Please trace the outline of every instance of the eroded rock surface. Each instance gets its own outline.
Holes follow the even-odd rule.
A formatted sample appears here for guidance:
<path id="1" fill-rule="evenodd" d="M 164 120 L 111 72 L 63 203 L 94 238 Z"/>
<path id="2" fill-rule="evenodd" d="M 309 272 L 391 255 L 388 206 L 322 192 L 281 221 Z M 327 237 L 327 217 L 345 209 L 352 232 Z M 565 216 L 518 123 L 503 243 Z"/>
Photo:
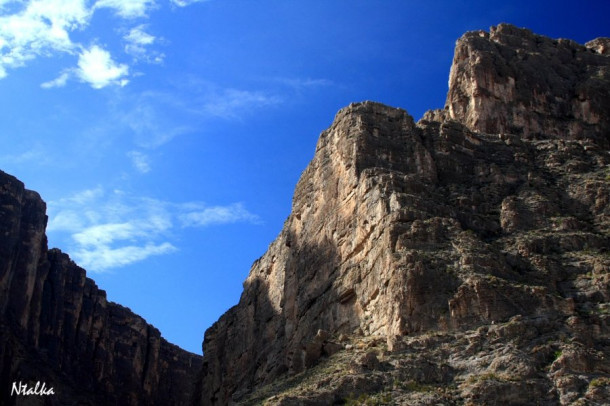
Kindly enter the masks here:
<path id="1" fill-rule="evenodd" d="M 450 86 L 446 106 L 450 118 L 462 122 L 471 130 L 486 133 L 510 133 L 525 137 L 546 136 L 553 135 L 565 139 L 594 139 L 607 149 L 610 145 L 610 91 L 608 84 L 610 77 L 610 68 L 607 61 L 610 48 L 610 38 L 599 38 L 582 45 L 567 39 L 556 40 L 535 34 L 527 30 L 504 24 L 491 29 L 489 33 L 484 31 L 469 32 L 458 40 L 450 75 Z"/>
<path id="2" fill-rule="evenodd" d="M 183 405 L 190 401 L 194 379 L 201 365 L 201 357 L 187 352 L 167 342 L 158 330 L 128 309 L 106 300 L 106 295 L 68 256 L 56 249 L 47 250 L 45 204 L 37 193 L 25 189 L 23 183 L 0 170 L 0 404 L 5 405 L 19 404 L 46 405 Z M 53 387 L 55 396 L 11 396 L 12 382 L 22 382 L 32 388 L 38 382 L 45 382 L 47 389 Z"/>
<path id="3" fill-rule="evenodd" d="M 576 402 L 601 402 L 608 398 L 610 343 L 609 314 L 610 284 L 610 156 L 609 152 L 610 64 L 606 39 L 595 40 L 583 46 L 569 40 L 552 40 L 509 25 L 500 25 L 489 32 L 466 33 L 457 43 L 445 110 L 430 111 L 417 123 L 403 110 L 369 102 L 353 104 L 340 111 L 329 129 L 321 134 L 313 159 L 297 183 L 291 213 L 277 239 L 250 270 L 240 301 L 204 334 L 204 362 L 195 403 L 203 405 L 246 404 L 328 404 L 370 399 L 386 404 L 569 404 Z"/>

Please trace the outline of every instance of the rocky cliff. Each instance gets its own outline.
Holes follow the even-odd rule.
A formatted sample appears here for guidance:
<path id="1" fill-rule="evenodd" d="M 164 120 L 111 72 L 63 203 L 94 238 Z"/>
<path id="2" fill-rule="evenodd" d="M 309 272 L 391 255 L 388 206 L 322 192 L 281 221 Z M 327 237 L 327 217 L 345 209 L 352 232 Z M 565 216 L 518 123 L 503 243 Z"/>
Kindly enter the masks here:
<path id="1" fill-rule="evenodd" d="M 412 404 L 544 404 L 601 403 L 610 398 L 610 124 L 610 39 L 597 39 L 583 46 L 568 40 L 553 40 L 504 23 L 490 30 L 466 33 L 457 43 L 445 109 L 428 112 L 417 124 L 405 111 L 370 102 L 353 104 L 339 112 L 330 128 L 321 134 L 314 157 L 297 184 L 291 213 L 277 239 L 251 269 L 239 303 L 220 318 L 205 334 L 203 363 L 195 403 L 200 405 L 251 404 Z"/>
<path id="2" fill-rule="evenodd" d="M 160 332 L 141 318 L 122 306 L 107 301 L 105 293 L 65 254 L 56 249 L 47 250 L 45 204 L 37 193 L 25 189 L 23 183 L 0 170 L 0 285 L 0 405 L 185 405 L 192 394 L 193 379 L 201 365 L 201 357 L 187 352 L 169 343 L 161 337 Z M 45 382 L 47 389 L 53 387 L 55 395 L 21 397 L 11 396 L 13 382 L 21 382 L 33 388 L 37 382 Z"/>

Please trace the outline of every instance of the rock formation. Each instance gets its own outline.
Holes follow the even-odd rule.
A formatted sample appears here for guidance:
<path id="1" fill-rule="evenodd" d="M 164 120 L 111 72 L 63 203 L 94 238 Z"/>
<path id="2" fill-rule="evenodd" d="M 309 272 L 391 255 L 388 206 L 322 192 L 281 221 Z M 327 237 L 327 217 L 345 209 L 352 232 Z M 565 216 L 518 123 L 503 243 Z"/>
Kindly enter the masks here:
<path id="1" fill-rule="evenodd" d="M 353 104 L 339 112 L 330 128 L 321 134 L 314 157 L 297 184 L 291 212 L 279 236 L 251 269 L 238 304 L 223 315 L 205 334 L 203 363 L 195 403 L 200 405 L 249 404 L 325 404 L 373 401 L 383 404 L 567 404 L 578 402 L 601 402 L 610 398 L 610 115 L 610 39 L 599 38 L 583 46 L 568 40 L 553 40 L 504 23 L 488 32 L 471 32 L 458 39 L 445 110 L 430 111 L 417 123 L 403 110 L 369 102 Z"/>
<path id="2" fill-rule="evenodd" d="M 607 85 L 609 44 L 608 39 L 599 38 L 583 46 L 566 39 L 553 40 L 512 26 L 503 25 L 489 33 L 481 31 L 468 33 L 458 41 L 450 74 L 450 86 L 446 106 L 449 118 L 460 122 L 473 131 L 485 133 L 509 133 L 524 137 L 540 135 L 554 136 L 569 140 L 593 139 L 604 148 L 610 147 L 608 135 L 610 128 L 610 90 Z"/>
<path id="3" fill-rule="evenodd" d="M 25 189 L 23 183 L 0 170 L 0 404 L 60 405 L 184 405 L 190 399 L 194 377 L 201 366 L 201 357 L 187 352 L 167 342 L 154 327 L 128 309 L 106 300 L 106 295 L 68 256 L 56 249 L 47 250 L 45 204 L 37 193 Z M 22 383 L 32 387 L 38 382 L 45 382 L 48 388 L 53 387 L 55 395 L 21 397 L 11 396 L 13 382 Z"/>

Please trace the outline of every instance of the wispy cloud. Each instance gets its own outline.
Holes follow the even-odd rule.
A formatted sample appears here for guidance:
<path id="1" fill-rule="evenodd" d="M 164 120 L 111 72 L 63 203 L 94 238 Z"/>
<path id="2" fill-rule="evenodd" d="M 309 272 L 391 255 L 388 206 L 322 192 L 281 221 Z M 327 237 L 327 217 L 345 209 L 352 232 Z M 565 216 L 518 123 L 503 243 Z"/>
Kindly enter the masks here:
<path id="1" fill-rule="evenodd" d="M 44 145 L 38 142 L 33 145 L 29 145 L 25 151 L 21 153 L 8 155 L 0 155 L 0 162 L 4 165 L 9 164 L 22 165 L 35 163 L 39 165 L 49 165 L 53 161 Z"/>
<path id="2" fill-rule="evenodd" d="M 68 250 L 78 264 L 93 272 L 101 272 L 141 261 L 151 256 L 169 254 L 175 252 L 179 249 L 172 240 L 179 229 L 205 227 L 239 222 L 256 223 L 260 222 L 259 217 L 249 212 L 241 202 L 224 206 L 208 206 L 200 202 L 178 203 L 143 197 L 134 196 L 119 190 L 109 192 L 100 187 L 88 189 L 63 199 L 48 203 L 49 223 L 47 230 L 50 235 L 68 235 Z"/>
<path id="3" fill-rule="evenodd" d="M 175 118 L 180 116 L 187 110 L 186 103 L 179 96 L 169 93 L 148 91 L 133 95 L 125 94 L 119 99 L 114 100 L 113 112 L 115 122 L 126 128 L 133 134 L 135 143 L 139 148 L 150 149 L 157 148 L 167 143 L 176 137 L 194 131 L 191 127 L 185 125 Z"/>
<path id="4" fill-rule="evenodd" d="M 60 201 L 62 203 L 66 203 L 69 205 L 93 205 L 99 199 L 104 195 L 104 190 L 100 185 L 92 189 L 87 189 L 78 192 Z"/>
<path id="5" fill-rule="evenodd" d="M 228 87 L 223 87 L 196 77 L 190 77 L 184 80 L 191 93 L 189 98 L 191 104 L 183 106 L 189 111 L 201 116 L 228 119 L 239 119 L 253 113 L 280 105 L 289 101 L 294 95 L 305 91 L 335 85 L 331 80 L 323 79 L 277 77 L 260 79 L 266 84 L 262 88 L 254 89 L 243 89 Z"/>
<path id="6" fill-rule="evenodd" d="M 123 38 L 126 44 L 124 48 L 126 54 L 130 55 L 137 61 L 144 61 L 150 63 L 162 63 L 164 58 L 164 54 L 155 50 L 150 50 L 150 47 L 158 41 L 156 37 L 150 34 L 145 31 L 145 25 L 139 25 L 139 26 L 132 28 Z"/>
<path id="7" fill-rule="evenodd" d="M 78 259 L 80 265 L 86 269 L 95 272 L 99 272 L 132 264 L 146 259 L 151 256 L 173 253 L 177 251 L 177 248 L 168 242 L 158 244 L 147 244 L 143 246 L 125 246 L 117 248 L 112 248 L 105 245 L 100 245 L 91 250 L 85 249 L 81 249 L 74 254 Z"/>
<path id="8" fill-rule="evenodd" d="M 206 95 L 201 107 L 201 113 L 211 116 L 226 118 L 237 118 L 242 114 L 262 108 L 278 104 L 282 102 L 282 98 L 276 95 L 260 91 L 244 90 L 229 88 L 223 89 L 211 89 Z"/>
<path id="9" fill-rule="evenodd" d="M 192 208 L 190 212 L 185 213 L 180 216 L 180 219 L 184 227 L 203 227 L 215 224 L 224 224 L 244 221 L 248 222 L 257 223 L 261 220 L 255 215 L 254 215 L 247 210 L 241 202 L 227 206 L 218 206 L 208 207 Z"/>
<path id="10" fill-rule="evenodd" d="M 150 172 L 151 168 L 150 158 L 145 154 L 141 152 L 137 151 L 130 151 L 128 154 L 132 161 L 132 164 L 137 171 L 143 174 Z"/>
<path id="11" fill-rule="evenodd" d="M 205 2 L 210 0 L 170 0 L 171 3 L 179 7 L 183 7 L 196 3 L 201 2 Z"/>
<path id="12" fill-rule="evenodd" d="M 144 31 L 145 27 L 144 25 L 139 25 L 139 26 L 132 28 L 129 32 L 124 38 L 131 44 L 141 46 L 152 45 L 155 41 L 155 37 L 149 34 Z"/>
<path id="13" fill-rule="evenodd" d="M 306 89 L 322 87 L 333 85 L 332 81 L 325 79 L 299 78 L 294 78 L 278 77 L 274 79 L 277 82 L 290 87 L 298 91 Z"/>
<path id="14" fill-rule="evenodd" d="M 118 131 L 131 133 L 138 149 L 147 150 L 159 148 L 179 136 L 202 131 L 208 121 L 214 119 L 239 119 L 267 108 L 271 108 L 281 103 L 282 98 L 276 94 L 264 91 L 224 88 L 202 81 L 191 86 L 182 83 L 176 86 L 170 91 L 148 91 L 137 93 L 123 92 L 112 100 L 112 118 L 109 125 L 122 127 Z M 136 164 L 137 155 L 130 155 L 132 162 Z"/>
<path id="15" fill-rule="evenodd" d="M 49 89 L 58 87 L 62 87 L 66 85 L 68 80 L 70 76 L 70 72 L 68 71 L 63 71 L 57 78 L 47 82 L 41 83 L 41 87 L 45 89 Z"/>

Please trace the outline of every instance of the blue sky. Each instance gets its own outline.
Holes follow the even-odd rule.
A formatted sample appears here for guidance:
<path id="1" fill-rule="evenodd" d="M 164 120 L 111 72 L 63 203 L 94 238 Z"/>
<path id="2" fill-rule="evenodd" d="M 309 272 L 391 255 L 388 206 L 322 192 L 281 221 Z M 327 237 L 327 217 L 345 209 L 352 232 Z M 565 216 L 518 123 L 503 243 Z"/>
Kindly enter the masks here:
<path id="1" fill-rule="evenodd" d="M 0 168 L 22 180 L 28 188 L 39 192 L 49 207 L 48 245 L 65 250 L 107 293 L 109 299 L 131 308 L 161 330 L 165 338 L 189 350 L 199 353 L 204 332 L 226 309 L 236 304 L 251 264 L 264 253 L 289 214 L 294 185 L 313 154 L 319 133 L 330 125 L 336 111 L 354 101 L 373 100 L 404 108 L 418 120 L 426 110 L 443 107 L 455 40 L 466 31 L 508 22 L 554 37 L 570 38 L 582 43 L 599 36 L 610 36 L 609 1 L 555 2 L 294 0 L 48 0 L 26 1 L 0 0 Z"/>

